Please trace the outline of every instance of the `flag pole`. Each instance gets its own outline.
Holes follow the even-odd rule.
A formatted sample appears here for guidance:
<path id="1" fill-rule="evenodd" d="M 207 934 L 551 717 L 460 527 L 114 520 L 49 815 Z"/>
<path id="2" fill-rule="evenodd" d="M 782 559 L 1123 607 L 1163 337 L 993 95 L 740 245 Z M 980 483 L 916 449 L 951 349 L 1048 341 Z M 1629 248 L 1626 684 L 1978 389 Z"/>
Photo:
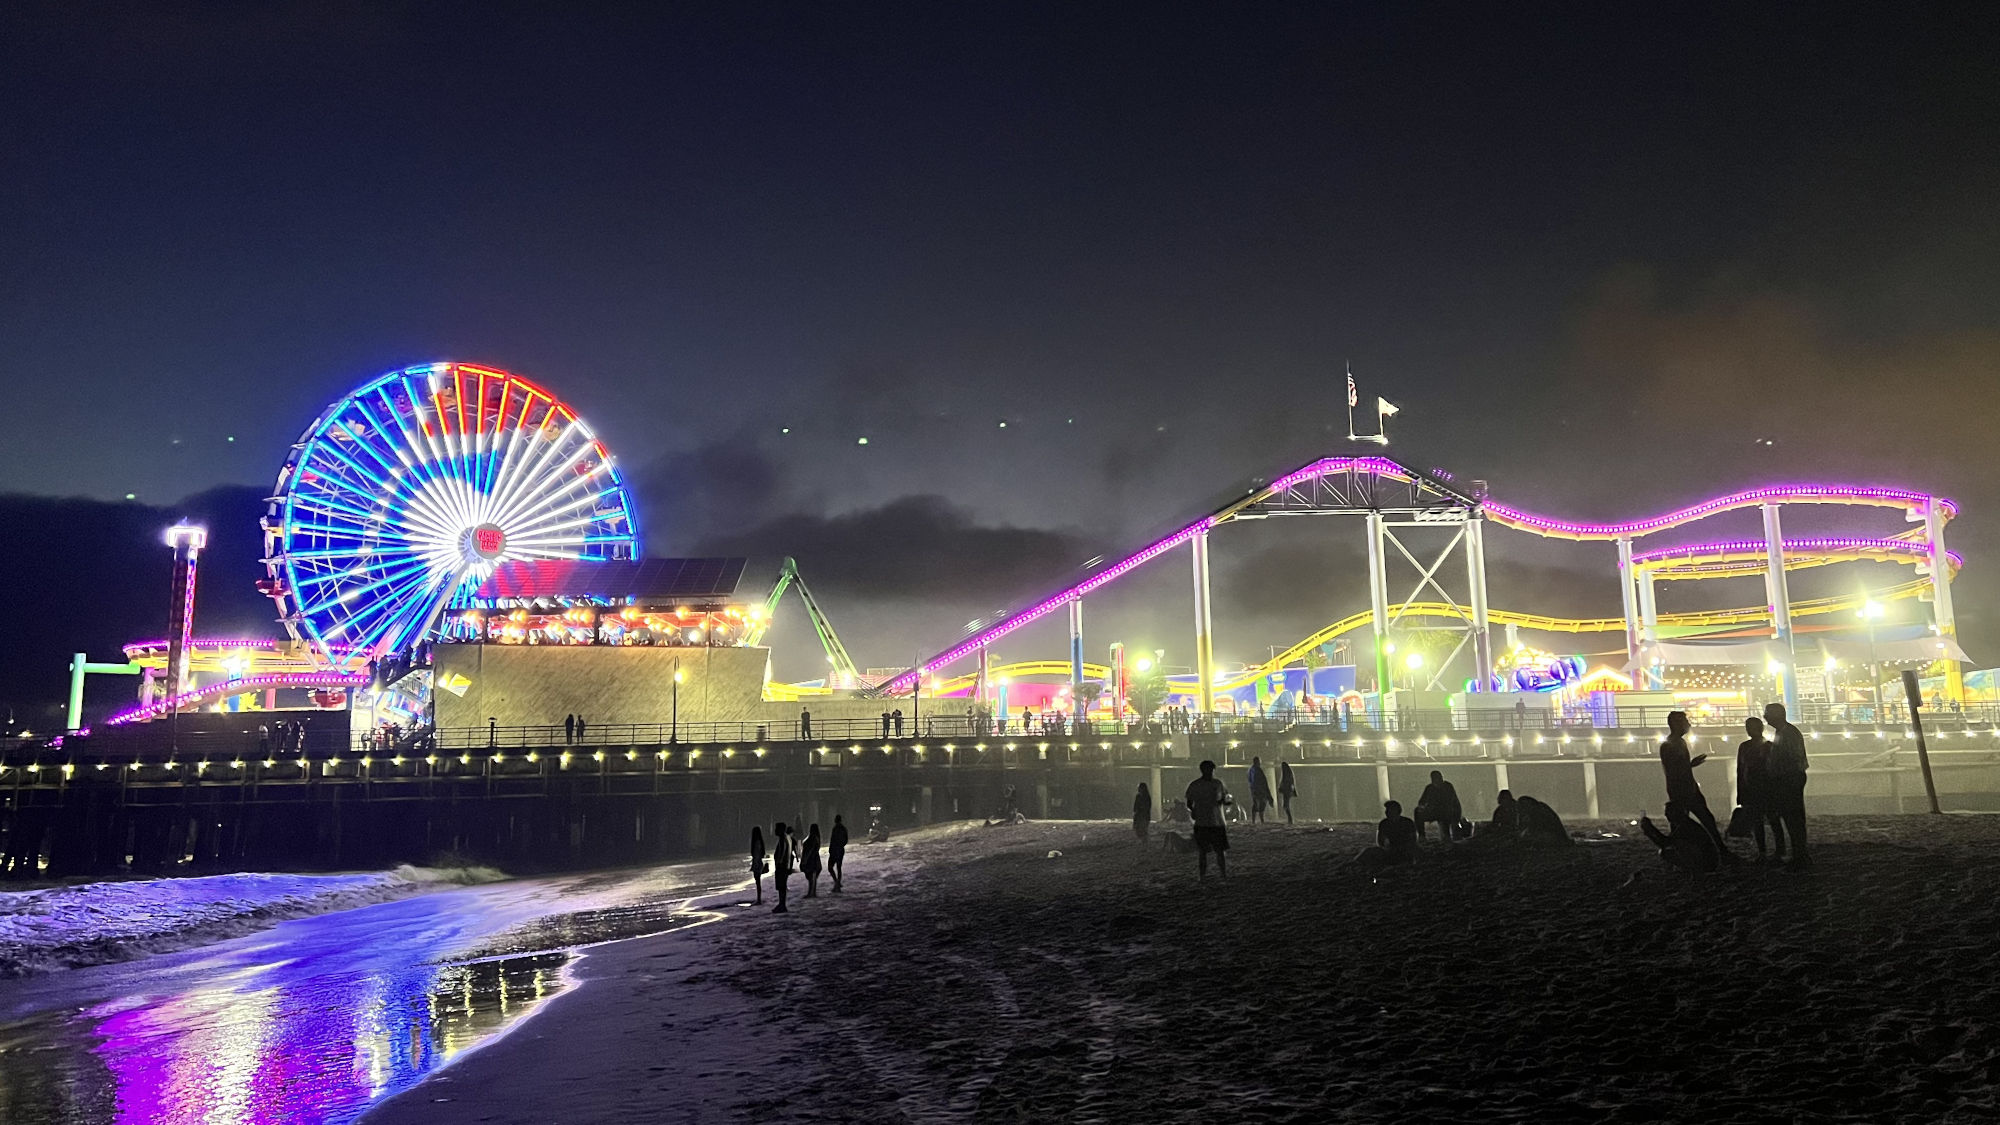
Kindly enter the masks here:
<path id="1" fill-rule="evenodd" d="M 1347 361 L 1346 365 L 1347 383 L 1346 395 L 1348 428 L 1347 437 L 1350 442 L 1357 440 L 1354 426 L 1353 413 L 1356 401 L 1356 391 L 1351 369 L 1351 361 Z"/>

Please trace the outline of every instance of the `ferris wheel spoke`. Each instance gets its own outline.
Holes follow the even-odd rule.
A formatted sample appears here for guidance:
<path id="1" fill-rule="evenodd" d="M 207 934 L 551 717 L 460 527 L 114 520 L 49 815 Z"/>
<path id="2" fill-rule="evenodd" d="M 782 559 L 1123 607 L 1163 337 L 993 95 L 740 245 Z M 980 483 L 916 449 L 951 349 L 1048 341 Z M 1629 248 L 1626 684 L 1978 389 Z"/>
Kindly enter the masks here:
<path id="1" fill-rule="evenodd" d="M 595 512 L 595 506 L 604 494 L 600 493 L 576 498 L 564 504 L 555 504 L 543 510 L 542 514 L 534 521 L 517 525 L 516 538 L 532 538 L 535 533 L 541 532 L 549 521 L 563 517 L 586 505 L 592 506 L 592 514 L 556 525 L 556 529 L 586 525 L 599 522 L 600 518 Z"/>
<path id="2" fill-rule="evenodd" d="M 399 569 L 389 571 L 374 580 L 359 586 L 349 585 L 331 597 L 302 608 L 302 612 L 309 614 L 321 612 L 345 603 L 352 603 L 364 595 L 374 591 L 394 586 L 413 575 L 426 574 L 434 569 L 427 560 L 417 559 L 401 565 Z"/>
<path id="3" fill-rule="evenodd" d="M 507 507 L 501 510 L 504 518 L 514 519 L 531 512 L 545 502 L 549 495 L 567 493 L 568 487 L 560 480 L 560 474 L 571 469 L 583 455 L 583 450 L 573 449 L 564 451 L 560 457 L 555 456 L 557 451 L 553 446 L 545 459 L 547 466 L 537 465 L 537 475 L 517 489 L 509 498 Z"/>
<path id="4" fill-rule="evenodd" d="M 497 489 L 493 511 L 499 519 L 504 520 L 512 517 L 517 500 L 524 492 L 532 487 L 531 482 L 538 480 L 544 468 L 559 451 L 563 443 L 560 439 L 550 440 L 543 437 L 544 431 L 538 428 L 528 440 L 544 442 L 542 448 L 530 457 L 514 479 L 502 490 Z"/>

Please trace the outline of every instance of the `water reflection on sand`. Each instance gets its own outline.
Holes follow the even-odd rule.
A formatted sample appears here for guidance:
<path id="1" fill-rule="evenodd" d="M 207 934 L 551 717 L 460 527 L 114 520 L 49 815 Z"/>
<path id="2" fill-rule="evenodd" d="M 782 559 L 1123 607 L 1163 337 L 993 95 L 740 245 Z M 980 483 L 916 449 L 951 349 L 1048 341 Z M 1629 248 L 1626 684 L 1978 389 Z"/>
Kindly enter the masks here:
<path id="1" fill-rule="evenodd" d="M 676 928 L 704 917 L 680 908 L 686 894 L 713 887 L 649 875 L 560 884 L 471 888 L 297 921 L 205 951 L 74 971 L 74 979 L 32 982 L 28 1001 L 42 1010 L 0 1027 L 0 1122 L 149 1122 L 219 1125 L 352 1121 L 382 1097 L 404 1090 L 454 1057 L 502 1033 L 545 1000 L 572 986 L 576 946 Z"/>

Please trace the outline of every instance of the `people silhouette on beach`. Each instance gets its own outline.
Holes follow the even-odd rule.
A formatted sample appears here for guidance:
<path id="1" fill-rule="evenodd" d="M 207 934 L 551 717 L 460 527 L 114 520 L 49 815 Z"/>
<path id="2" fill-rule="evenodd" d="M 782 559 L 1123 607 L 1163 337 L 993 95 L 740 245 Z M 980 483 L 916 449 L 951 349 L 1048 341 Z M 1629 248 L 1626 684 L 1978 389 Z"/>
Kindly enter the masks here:
<path id="1" fill-rule="evenodd" d="M 1732 858 L 1706 800 L 1692 771 L 1707 759 L 1707 754 L 1690 756 L 1687 739 L 1692 727 L 1685 712 L 1676 710 L 1668 714 L 1669 737 L 1661 743 L 1658 752 L 1666 782 L 1667 800 L 1677 804 L 1692 819 L 1709 833 L 1719 853 Z"/>
<path id="2" fill-rule="evenodd" d="M 1676 868 L 1691 873 L 1713 872 L 1721 866 L 1721 855 L 1709 831 L 1695 822 L 1679 802 L 1670 801 L 1665 804 L 1665 815 L 1672 833 L 1664 833 L 1645 815 L 1640 816 L 1639 826 L 1648 839 L 1656 846 L 1663 861 Z"/>
<path id="3" fill-rule="evenodd" d="M 1419 833 L 1416 823 L 1404 816 L 1401 802 L 1390 800 L 1383 803 L 1384 816 L 1378 823 L 1377 842 L 1359 852 L 1354 862 L 1365 872 L 1373 874 L 1392 867 L 1413 865 L 1417 859 Z"/>
<path id="4" fill-rule="evenodd" d="M 1486 828 L 1486 832 L 1502 836 L 1518 836 L 1520 831 L 1520 813 L 1518 803 L 1509 789 L 1501 789 L 1498 794 L 1495 810 Z"/>
<path id="5" fill-rule="evenodd" d="M 817 880 L 821 873 L 822 867 L 820 852 L 822 841 L 818 824 L 814 823 L 810 827 L 800 849 L 801 859 L 800 869 L 808 884 L 805 898 L 817 897 Z"/>
<path id="6" fill-rule="evenodd" d="M 1769 768 L 1771 745 L 1765 737 L 1765 724 L 1755 716 L 1745 719 L 1746 740 L 1738 746 L 1736 780 L 1738 812 L 1732 818 L 1730 828 L 1732 835 L 1753 835 L 1760 860 L 1768 856 L 1766 825 L 1768 821 L 1775 842 L 1775 853 L 1780 862 L 1786 857 L 1786 842 L 1782 819 L 1777 816 L 1771 804 Z"/>
<path id="7" fill-rule="evenodd" d="M 1214 853 L 1219 874 L 1227 878 L 1226 854 L 1229 847 L 1223 813 L 1232 800 L 1222 781 L 1214 776 L 1216 766 L 1212 760 L 1204 760 L 1199 765 L 1200 776 L 1188 785 L 1184 798 L 1193 821 L 1193 835 L 1198 858 L 1198 874 L 1205 879 L 1209 854 Z"/>
<path id="8" fill-rule="evenodd" d="M 1133 826 L 1135 833 L 1142 844 L 1148 840 L 1150 824 L 1153 816 L 1153 800 L 1147 783 L 1139 782 L 1134 800 L 1132 812 L 1133 816 Z"/>
<path id="9" fill-rule="evenodd" d="M 1268 778 L 1261 765 L 1261 757 L 1253 757 L 1247 773 L 1247 782 L 1251 798 L 1250 823 L 1259 823 L 1264 820 L 1266 812 L 1274 803 Z"/>
<path id="10" fill-rule="evenodd" d="M 794 846 L 785 822 L 777 822 L 774 827 L 774 834 L 772 843 L 774 868 L 773 873 L 774 882 L 779 904 L 773 909 L 773 913 L 788 913 L 787 897 L 789 880 L 795 865 Z"/>
<path id="11" fill-rule="evenodd" d="M 1552 807 L 1530 796 L 1522 795 L 1515 800 L 1519 827 L 1518 839 L 1526 845 L 1570 846 L 1574 844 L 1559 816 Z"/>
<path id="12" fill-rule="evenodd" d="M 839 893 L 842 888 L 844 855 L 849 839 L 849 834 L 841 815 L 836 814 L 828 843 L 827 872 L 831 879 L 833 893 Z"/>
<path id="13" fill-rule="evenodd" d="M 1773 702 L 1766 705 L 1764 714 L 1771 733 L 1771 747 L 1767 773 L 1771 805 L 1783 824 L 1791 852 L 1790 867 L 1803 870 L 1811 866 L 1807 844 L 1804 796 L 1809 766 L 1803 733 L 1788 721 L 1785 704 Z"/>
<path id="14" fill-rule="evenodd" d="M 765 842 L 760 826 L 752 825 L 750 839 L 750 867 L 756 889 L 756 897 L 755 904 L 762 905 L 762 878 L 768 867 Z"/>
<path id="15" fill-rule="evenodd" d="M 1430 782 L 1421 794 L 1416 808 L 1414 821 L 1419 841 L 1425 838 L 1424 827 L 1427 823 L 1439 824 L 1441 840 L 1449 845 L 1457 826 L 1463 818 L 1461 803 L 1454 786 L 1443 778 L 1441 771 L 1433 770 L 1430 775 Z"/>

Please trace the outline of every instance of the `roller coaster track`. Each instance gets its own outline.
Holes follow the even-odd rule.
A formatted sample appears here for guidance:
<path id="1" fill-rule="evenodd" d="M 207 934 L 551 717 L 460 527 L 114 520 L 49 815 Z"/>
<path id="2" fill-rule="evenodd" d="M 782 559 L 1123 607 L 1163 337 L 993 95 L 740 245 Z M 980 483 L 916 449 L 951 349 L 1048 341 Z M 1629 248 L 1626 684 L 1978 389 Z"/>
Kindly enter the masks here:
<path id="1" fill-rule="evenodd" d="M 1776 485 L 1734 492 L 1661 515 L 1625 522 L 1593 523 L 1542 516 L 1491 499 L 1469 495 L 1439 476 L 1414 470 L 1385 457 L 1324 457 L 1265 485 L 1054 594 L 1006 616 L 873 690 L 872 695 L 904 694 L 920 679 L 975 653 L 1000 638 L 1108 584 L 1175 547 L 1229 521 L 1297 510 L 1377 511 L 1388 507 L 1368 492 L 1384 481 L 1409 486 L 1412 501 L 1442 512 L 1478 513 L 1495 524 L 1544 537 L 1584 542 L 1630 541 L 1682 526 L 1725 512 L 1774 504 L 1822 504 L 1900 509 L 1915 516 L 1934 511 L 1942 521 L 1956 517 L 1957 506 L 1948 499 L 1907 489 L 1823 484 Z M 1696 578 L 1752 573 L 1750 545 L 1728 541 L 1649 553 L 1659 577 Z M 1928 555 L 1907 535 L 1893 538 L 1864 540 L 1803 540 L 1798 566 L 1823 565 L 1845 551 L 1864 558 L 1928 562 Z M 1321 503 L 1328 494 L 1336 497 L 1331 508 Z"/>

